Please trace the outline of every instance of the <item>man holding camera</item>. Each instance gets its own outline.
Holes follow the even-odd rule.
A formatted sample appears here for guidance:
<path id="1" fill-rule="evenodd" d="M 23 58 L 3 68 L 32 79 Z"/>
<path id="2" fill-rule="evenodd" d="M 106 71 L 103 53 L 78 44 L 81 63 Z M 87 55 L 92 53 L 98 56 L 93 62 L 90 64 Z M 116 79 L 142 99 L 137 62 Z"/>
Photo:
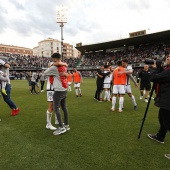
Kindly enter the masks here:
<path id="1" fill-rule="evenodd" d="M 167 65 L 162 72 L 161 71 L 160 73 L 161 63 L 155 63 L 157 64 L 156 68 L 157 68 L 155 72 L 151 75 L 151 81 L 155 83 L 156 83 L 156 92 L 155 105 L 160 108 L 159 111 L 158 117 L 159 119 L 160 128 L 157 134 L 148 134 L 148 136 L 149 138 L 158 142 L 162 144 L 164 144 L 164 141 L 167 131 L 170 131 L 170 89 L 170 54 L 168 54 L 166 60 Z M 165 157 L 167 157 L 169 160 L 170 158 L 170 154 L 166 154 Z"/>

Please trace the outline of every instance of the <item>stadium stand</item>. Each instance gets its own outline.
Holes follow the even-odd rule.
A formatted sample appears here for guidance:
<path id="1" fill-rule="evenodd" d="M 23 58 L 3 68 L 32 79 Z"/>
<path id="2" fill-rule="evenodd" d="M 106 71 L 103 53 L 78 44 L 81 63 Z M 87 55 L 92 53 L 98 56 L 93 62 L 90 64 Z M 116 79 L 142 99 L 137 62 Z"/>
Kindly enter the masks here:
<path id="1" fill-rule="evenodd" d="M 77 47 L 77 49 L 81 51 L 82 55 L 80 58 L 64 58 L 64 62 L 68 63 L 68 70 L 72 70 L 75 65 L 78 70 L 82 72 L 83 77 L 95 77 L 95 71 L 100 67 L 98 66 L 104 65 L 107 61 L 113 65 L 119 60 L 126 58 L 129 60 L 129 64 L 132 64 L 132 68 L 137 68 L 143 67 L 143 63 L 146 58 L 156 59 L 160 59 L 165 60 L 165 55 L 170 52 L 170 31 L 164 31 L 166 32 L 156 33 L 152 35 L 146 35 L 138 37 L 121 40 L 99 44 L 90 45 Z M 49 62 L 50 62 L 50 58 L 48 57 L 27 56 L 23 56 L 18 54 L 0 53 L 0 57 L 3 56 L 8 58 L 8 61 L 11 66 L 10 71 L 11 69 L 11 78 L 20 79 L 26 76 L 29 71 L 32 71 L 46 69 Z"/>

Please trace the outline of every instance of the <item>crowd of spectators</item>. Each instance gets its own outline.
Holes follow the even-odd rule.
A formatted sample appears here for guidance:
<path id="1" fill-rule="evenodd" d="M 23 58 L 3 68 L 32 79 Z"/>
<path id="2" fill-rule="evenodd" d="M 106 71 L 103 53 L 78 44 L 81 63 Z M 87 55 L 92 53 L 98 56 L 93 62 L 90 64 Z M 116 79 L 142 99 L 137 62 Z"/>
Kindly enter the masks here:
<path id="1" fill-rule="evenodd" d="M 45 57 L 29 56 L 28 54 L 28 56 L 17 54 L 1 53 L 0 54 L 0 55 L 8 57 L 8 61 L 11 66 L 15 68 L 47 68 L 48 66 L 49 61 L 50 63 L 50 59 L 49 57 Z M 68 62 L 67 63 L 69 67 L 75 67 L 79 60 L 79 58 L 66 58 L 65 57 L 64 62 Z"/>
<path id="2" fill-rule="evenodd" d="M 87 66 L 94 67 L 103 65 L 107 62 L 112 63 L 110 64 L 115 65 L 118 60 L 122 60 L 123 58 L 127 58 L 130 64 L 143 63 L 146 58 L 156 59 L 160 59 L 165 60 L 165 54 L 170 52 L 170 42 L 165 42 L 167 43 L 161 43 L 149 44 L 141 45 L 134 47 L 125 47 L 107 52 L 100 51 L 100 52 L 91 53 L 87 53 L 81 56 L 81 58 L 64 58 L 63 61 L 67 63 L 68 67 L 72 68 L 76 66 L 83 67 Z M 8 61 L 12 68 L 15 70 L 15 68 L 25 68 L 42 69 L 47 68 L 48 63 L 50 62 L 50 58 L 48 57 L 27 56 L 23 55 L 15 54 L 4 53 L 0 53 L 0 55 L 8 57 Z M 82 72 L 83 77 L 95 77 L 95 70 L 91 69 L 92 70 L 86 70 Z M 18 78 L 22 77 L 22 76 L 27 74 L 27 71 L 18 72 L 16 71 L 12 71 L 11 74 L 12 75 Z"/>
<path id="3" fill-rule="evenodd" d="M 160 43 L 150 44 L 140 45 L 136 47 L 130 48 L 125 47 L 119 50 L 113 50 L 110 52 L 103 52 L 91 53 L 85 54 L 85 58 L 84 56 L 82 60 L 81 66 L 97 66 L 102 65 L 107 62 L 109 62 L 114 65 L 118 60 L 122 60 L 123 58 L 127 58 L 129 62 L 129 64 L 142 63 L 143 63 L 146 58 L 156 59 L 160 59 L 165 60 L 165 54 L 169 52 L 170 52 L 170 42 L 166 42 L 168 43 Z"/>

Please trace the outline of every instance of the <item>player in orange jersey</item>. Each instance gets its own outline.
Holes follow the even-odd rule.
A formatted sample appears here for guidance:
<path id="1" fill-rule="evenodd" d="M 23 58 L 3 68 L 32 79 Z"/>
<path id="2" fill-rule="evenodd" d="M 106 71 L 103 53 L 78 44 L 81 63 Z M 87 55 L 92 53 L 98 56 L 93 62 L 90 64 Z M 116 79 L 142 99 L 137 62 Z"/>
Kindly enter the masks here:
<path id="1" fill-rule="evenodd" d="M 77 98 L 80 94 L 80 98 L 82 95 L 80 87 L 82 80 L 82 76 L 80 72 L 76 70 L 78 69 L 75 67 L 73 69 L 73 77 L 74 87 L 76 92 L 76 96 Z"/>
<path id="2" fill-rule="evenodd" d="M 73 76 L 69 70 L 68 72 L 68 78 L 67 76 L 68 86 L 67 91 L 73 91 L 71 89 L 71 85 Z"/>
<path id="3" fill-rule="evenodd" d="M 113 93 L 112 102 L 112 106 L 111 110 L 114 111 L 115 111 L 116 98 L 119 93 L 119 112 L 122 112 L 123 103 L 124 103 L 125 88 L 127 75 L 126 74 L 130 73 L 124 69 L 126 68 L 122 67 L 122 61 L 118 61 L 117 63 L 118 67 L 113 71 L 113 81 L 112 79 L 113 85 Z"/>

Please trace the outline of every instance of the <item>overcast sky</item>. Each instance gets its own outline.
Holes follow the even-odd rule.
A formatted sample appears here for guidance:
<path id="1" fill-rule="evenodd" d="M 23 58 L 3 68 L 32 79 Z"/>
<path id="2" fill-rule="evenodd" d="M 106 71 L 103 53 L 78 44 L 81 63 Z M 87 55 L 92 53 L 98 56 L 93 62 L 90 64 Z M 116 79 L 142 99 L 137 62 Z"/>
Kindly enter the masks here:
<path id="1" fill-rule="evenodd" d="M 58 23 L 56 23 L 56 14 L 57 8 L 61 5 L 68 8 L 68 22 L 64 26 L 63 33 L 65 42 L 69 43 L 75 46 L 76 43 L 82 42 L 83 45 L 109 41 L 120 39 L 128 37 L 128 33 L 146 29 L 148 33 L 158 32 L 170 29 L 170 25 L 169 21 L 170 17 L 170 0 L 0 0 L 0 43 L 4 44 L 21 46 L 31 48 L 38 46 L 38 42 L 49 37 L 56 39 L 61 40 L 61 29 Z"/>

